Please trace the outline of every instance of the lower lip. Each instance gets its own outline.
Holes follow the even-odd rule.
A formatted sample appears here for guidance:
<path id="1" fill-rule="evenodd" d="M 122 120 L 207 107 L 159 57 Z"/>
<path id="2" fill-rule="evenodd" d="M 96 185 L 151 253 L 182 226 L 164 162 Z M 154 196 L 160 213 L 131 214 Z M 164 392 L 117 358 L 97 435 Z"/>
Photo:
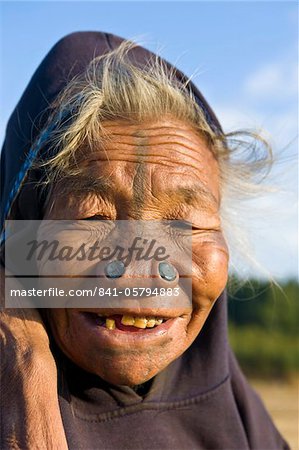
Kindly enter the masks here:
<path id="1" fill-rule="evenodd" d="M 150 341 L 152 342 L 167 335 L 171 328 L 175 327 L 179 318 L 172 318 L 153 328 L 140 329 L 136 329 L 137 332 L 127 331 L 116 328 L 112 330 L 110 330 L 103 326 L 101 326 L 96 323 L 96 318 L 92 315 L 81 312 L 76 314 L 76 323 L 77 332 L 82 332 L 86 335 L 93 335 L 101 346 L 115 348 L 130 345 L 142 345 L 143 341 L 146 345 Z"/>

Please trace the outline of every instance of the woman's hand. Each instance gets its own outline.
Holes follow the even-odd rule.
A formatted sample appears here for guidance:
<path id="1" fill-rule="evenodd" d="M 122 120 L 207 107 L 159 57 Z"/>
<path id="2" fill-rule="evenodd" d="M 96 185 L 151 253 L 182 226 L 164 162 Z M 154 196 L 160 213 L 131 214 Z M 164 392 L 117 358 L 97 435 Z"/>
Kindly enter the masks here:
<path id="1" fill-rule="evenodd" d="M 59 408 L 57 389 L 57 370 L 55 361 L 49 347 L 49 339 L 41 317 L 37 310 L 28 308 L 4 309 L 5 280 L 3 267 L 1 265 L 1 298 L 0 321 L 1 365 L 1 438 L 0 449 L 56 449 L 63 450 L 68 449 Z M 18 283 L 16 279 L 10 278 L 5 282 L 11 284 L 10 288 L 18 289 Z"/>

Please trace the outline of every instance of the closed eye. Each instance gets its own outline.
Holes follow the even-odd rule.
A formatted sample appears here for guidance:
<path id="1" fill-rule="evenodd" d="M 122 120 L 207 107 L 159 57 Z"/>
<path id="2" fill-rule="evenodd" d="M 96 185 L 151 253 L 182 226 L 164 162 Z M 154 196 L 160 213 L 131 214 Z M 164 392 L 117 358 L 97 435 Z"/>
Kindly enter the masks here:
<path id="1" fill-rule="evenodd" d="M 172 228 L 183 230 L 190 230 L 190 232 L 193 228 L 193 226 L 191 222 L 184 220 L 170 220 L 169 222 L 169 226 Z"/>
<path id="2" fill-rule="evenodd" d="M 110 219 L 112 218 L 107 216 L 101 215 L 93 215 L 95 216 L 86 217 L 80 220 L 112 220 L 114 219 Z"/>

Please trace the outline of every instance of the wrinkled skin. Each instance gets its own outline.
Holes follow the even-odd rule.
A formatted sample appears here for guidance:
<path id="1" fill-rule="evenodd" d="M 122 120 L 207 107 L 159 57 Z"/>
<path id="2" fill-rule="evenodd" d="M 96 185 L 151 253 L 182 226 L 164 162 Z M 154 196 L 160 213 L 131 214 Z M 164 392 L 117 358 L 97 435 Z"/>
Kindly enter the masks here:
<path id="1" fill-rule="evenodd" d="M 186 220 L 192 223 L 192 248 L 193 254 L 192 277 L 192 305 L 162 313 L 176 319 L 165 334 L 135 343 L 133 351 L 131 340 L 111 331 L 104 345 L 98 341 L 95 334 L 89 332 L 82 320 L 82 309 L 48 309 L 48 318 L 55 340 L 66 355 L 78 365 L 88 371 L 96 374 L 112 384 L 138 385 L 152 378 L 186 350 L 196 338 L 208 316 L 215 301 L 224 289 L 227 279 L 228 251 L 222 232 L 219 211 L 220 201 L 218 164 L 203 138 L 199 136 L 186 124 L 167 118 L 157 123 L 135 125 L 122 122 L 106 122 L 103 127 L 109 138 L 105 143 L 105 149 L 100 148 L 85 156 L 81 163 L 86 175 L 95 178 L 103 177 L 110 180 L 109 196 L 87 192 L 67 190 L 64 180 L 63 187 L 58 183 L 54 188 L 46 209 L 44 219 L 85 219 L 93 217 L 103 217 L 112 220 L 154 220 L 175 219 Z M 200 185 L 197 202 L 168 193 Z M 48 269 L 46 264 L 40 268 L 40 274 L 45 275 Z M 56 262 L 58 273 L 63 262 Z M 86 273 L 93 273 L 94 267 L 90 266 Z M 157 309 L 156 313 L 151 311 L 152 315 L 160 315 Z"/>
<path id="2" fill-rule="evenodd" d="M 49 339 L 42 320 L 37 310 L 28 308 L 8 309 L 4 308 L 4 268 L 0 265 L 0 327 L 1 371 L 0 385 L 1 391 L 0 414 L 0 448 L 4 450 L 9 449 L 44 449 L 67 450 L 67 444 L 59 408 L 57 389 L 57 370 L 55 362 L 49 347 Z M 10 278 L 5 281 L 12 290 L 21 288 L 16 279 Z"/>

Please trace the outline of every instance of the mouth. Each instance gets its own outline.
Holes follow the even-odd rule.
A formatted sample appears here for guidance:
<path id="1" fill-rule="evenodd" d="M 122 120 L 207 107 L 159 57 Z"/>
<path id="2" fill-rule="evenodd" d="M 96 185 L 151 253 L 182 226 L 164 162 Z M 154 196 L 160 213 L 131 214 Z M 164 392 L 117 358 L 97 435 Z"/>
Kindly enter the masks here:
<path id="1" fill-rule="evenodd" d="M 68 314 L 70 327 L 69 332 L 73 339 L 82 342 L 86 342 L 87 347 L 101 353 L 109 352 L 114 355 L 122 355 L 127 353 L 131 349 L 143 351 L 148 351 L 149 347 L 154 348 L 160 348 L 160 346 L 170 342 L 178 336 L 182 336 L 190 319 L 190 312 L 182 309 L 172 310 L 164 308 L 89 308 L 83 309 L 70 309 Z"/>
<path id="2" fill-rule="evenodd" d="M 144 330 L 156 329 L 166 322 L 172 319 L 159 316 L 149 315 L 148 316 L 137 314 L 108 314 L 89 312 L 84 313 L 89 320 L 93 322 L 96 326 L 105 328 L 111 331 L 117 329 L 126 332 L 144 332 Z"/>

